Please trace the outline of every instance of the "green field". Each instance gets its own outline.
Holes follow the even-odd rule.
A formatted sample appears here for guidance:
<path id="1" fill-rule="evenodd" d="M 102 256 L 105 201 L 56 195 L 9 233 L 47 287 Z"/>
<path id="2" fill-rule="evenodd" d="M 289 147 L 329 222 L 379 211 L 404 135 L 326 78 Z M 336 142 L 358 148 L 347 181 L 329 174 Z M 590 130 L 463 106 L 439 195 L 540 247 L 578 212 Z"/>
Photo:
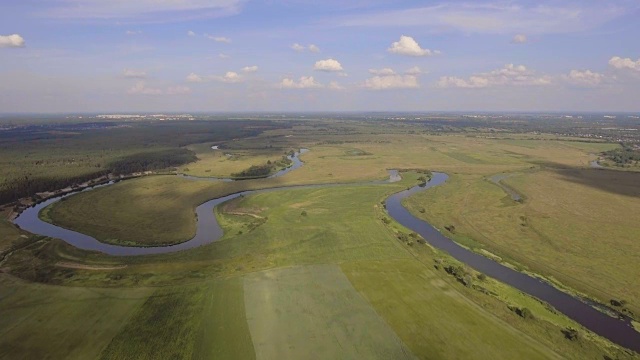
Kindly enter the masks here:
<path id="1" fill-rule="evenodd" d="M 191 250 L 161 255 L 119 258 L 78 250 L 57 240 L 28 237 L 5 222 L 0 224 L 0 253 L 16 242 L 22 244 L 0 266 L 0 358 L 181 358 L 337 358 L 503 359 L 524 358 L 621 359 L 638 357 L 597 336 L 542 303 L 510 287 L 463 267 L 475 286 L 465 286 L 443 270 L 444 265 L 461 266 L 453 259 L 424 245 L 388 217 L 381 203 L 388 195 L 418 183 L 415 171 L 404 172 L 402 182 L 387 184 L 362 183 L 387 178 L 387 169 L 424 169 L 449 173 L 448 183 L 410 198 L 405 205 L 459 242 L 489 256 L 501 258 L 521 268 L 548 276 L 572 291 L 579 291 L 607 303 L 611 299 L 626 300 L 625 307 L 637 313 L 639 293 L 636 243 L 638 203 L 637 174 L 587 169 L 595 153 L 617 147 L 612 144 L 578 142 L 550 135 L 431 134 L 409 124 L 376 125 L 320 122 L 315 126 L 297 125 L 267 131 L 256 137 L 233 140 L 233 151 L 243 155 L 238 170 L 269 160 L 270 149 L 311 148 L 302 158 L 306 165 L 280 178 L 223 183 L 169 176 L 147 176 L 73 196 L 47 209 L 41 216 L 57 224 L 92 235 L 102 241 L 127 245 L 155 245 L 182 242 L 192 237 L 195 230 L 194 208 L 206 200 L 242 190 L 302 184 L 345 183 L 339 186 L 278 190 L 239 198 L 216 208 L 215 215 L 226 232 L 220 241 Z M 188 167 L 208 175 L 233 173 L 232 160 L 203 156 L 209 143 L 190 146 L 200 158 Z M 524 196 L 525 202 L 516 202 L 489 178 L 502 173 L 511 175 L 502 182 Z M 579 340 L 567 340 L 561 331 L 569 327 L 578 328 Z M 525 307 L 532 316 L 517 315 Z M 453 233 L 443 228 L 455 224 Z"/>
<path id="2" fill-rule="evenodd" d="M 632 173 L 617 173 L 613 179 L 604 170 L 562 170 L 525 173 L 507 178 L 504 182 L 526 197 L 523 204 L 511 200 L 507 193 L 481 176 L 454 175 L 446 185 L 416 196 L 407 203 L 417 215 L 425 217 L 438 228 L 455 225 L 455 233 L 448 233 L 456 240 L 470 247 L 487 250 L 508 260 L 524 266 L 607 303 L 612 299 L 627 300 L 627 307 L 640 314 L 640 288 L 636 281 L 640 276 L 640 269 L 636 257 L 638 224 L 633 215 L 640 211 L 638 182 L 640 175 Z M 425 214 L 418 213 L 420 208 L 428 209 Z"/>
<path id="3" fill-rule="evenodd" d="M 336 265 L 312 265 L 311 266 L 276 269 L 252 274 L 246 277 L 244 283 L 245 304 L 247 308 L 247 319 L 257 359 L 296 358 L 307 358 L 311 354 L 318 358 L 410 359 L 414 357 L 394 332 L 355 289 Z"/>

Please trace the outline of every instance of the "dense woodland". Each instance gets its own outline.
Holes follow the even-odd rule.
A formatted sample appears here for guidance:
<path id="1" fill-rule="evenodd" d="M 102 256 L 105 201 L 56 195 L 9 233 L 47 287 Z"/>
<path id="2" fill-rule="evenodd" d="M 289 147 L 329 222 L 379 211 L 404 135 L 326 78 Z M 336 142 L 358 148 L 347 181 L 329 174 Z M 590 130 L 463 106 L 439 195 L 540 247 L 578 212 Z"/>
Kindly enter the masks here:
<path id="1" fill-rule="evenodd" d="M 108 174 L 125 174 L 176 167 L 196 160 L 195 154 L 181 147 L 191 144 L 210 141 L 221 142 L 258 135 L 267 130 L 292 126 L 286 123 L 277 123 L 266 120 L 212 120 L 208 121 L 153 121 L 119 122 L 111 121 L 82 123 L 72 122 L 45 124 L 41 123 L 35 124 L 13 125 L 0 131 L 0 151 L 3 155 L 0 160 L 0 204 L 7 204 L 25 197 L 32 197 L 39 192 L 50 191 L 75 185 Z"/>
<path id="2" fill-rule="evenodd" d="M 263 165 L 254 165 L 240 172 L 232 174 L 232 177 L 236 179 L 246 179 L 266 177 L 270 175 L 275 171 L 279 169 L 287 167 L 291 165 L 292 161 L 284 155 L 279 161 L 273 162 L 269 161 Z M 292 155 L 296 152 L 291 151 L 288 156 L 294 156 Z"/>

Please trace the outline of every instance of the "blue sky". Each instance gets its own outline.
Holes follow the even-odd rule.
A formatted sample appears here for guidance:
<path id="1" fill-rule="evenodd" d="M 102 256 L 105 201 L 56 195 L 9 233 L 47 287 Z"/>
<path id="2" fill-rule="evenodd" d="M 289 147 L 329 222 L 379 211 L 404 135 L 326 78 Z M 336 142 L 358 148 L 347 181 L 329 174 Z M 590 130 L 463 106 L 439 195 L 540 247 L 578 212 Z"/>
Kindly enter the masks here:
<path id="1" fill-rule="evenodd" d="M 359 0 L 351 1 L 263 0 L 3 0 L 0 13 L 0 112 L 244 111 L 438 111 L 442 110 L 531 111 L 640 111 L 640 3 L 635 0 L 597 1 L 421 1 Z"/>

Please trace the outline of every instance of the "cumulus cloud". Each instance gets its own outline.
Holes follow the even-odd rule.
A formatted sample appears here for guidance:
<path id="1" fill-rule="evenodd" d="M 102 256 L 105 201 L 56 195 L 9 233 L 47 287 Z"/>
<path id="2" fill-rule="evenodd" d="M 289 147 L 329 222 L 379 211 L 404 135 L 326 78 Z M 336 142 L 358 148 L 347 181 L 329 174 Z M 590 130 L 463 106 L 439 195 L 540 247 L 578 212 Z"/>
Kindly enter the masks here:
<path id="1" fill-rule="evenodd" d="M 366 80 L 363 87 L 373 90 L 398 89 L 406 89 L 419 88 L 417 76 L 408 74 L 402 75 L 397 74 L 395 71 L 389 68 L 383 68 L 385 69 L 376 70 L 372 69 L 368 71 L 373 74 L 376 75 Z"/>
<path id="2" fill-rule="evenodd" d="M 190 30 L 190 31 L 187 32 L 187 35 L 190 37 L 195 37 L 196 35 L 196 33 Z"/>
<path id="3" fill-rule="evenodd" d="M 182 95 L 190 93 L 191 89 L 185 86 L 178 86 L 170 87 L 163 89 L 152 87 L 147 87 L 144 81 L 139 81 L 131 88 L 127 92 L 128 94 L 135 95 Z"/>
<path id="4" fill-rule="evenodd" d="M 427 73 L 421 69 L 420 67 L 416 66 L 413 67 L 405 71 L 405 74 L 412 75 L 419 75 Z"/>
<path id="5" fill-rule="evenodd" d="M 214 77 L 214 79 L 227 83 L 237 83 L 242 81 L 242 77 L 236 72 L 232 71 L 227 71 L 224 76 L 222 76 Z"/>
<path id="6" fill-rule="evenodd" d="M 337 60 L 333 59 L 329 58 L 331 59 L 321 60 L 316 62 L 314 66 L 314 70 L 320 71 L 331 72 L 336 72 L 343 71 L 343 68 L 341 64 Z"/>
<path id="7" fill-rule="evenodd" d="M 291 49 L 292 49 L 298 52 L 303 52 L 307 50 L 311 52 L 316 53 L 320 52 L 320 48 L 316 45 L 314 44 L 310 44 L 307 46 L 302 45 L 298 43 L 295 43 L 291 45 Z"/>
<path id="8" fill-rule="evenodd" d="M 306 48 L 306 47 L 301 45 L 297 43 L 294 43 L 291 47 L 292 49 L 299 52 L 303 52 Z"/>
<path id="9" fill-rule="evenodd" d="M 328 84 L 327 88 L 331 90 L 344 90 L 345 88 L 337 82 L 336 81 L 332 81 Z"/>
<path id="10" fill-rule="evenodd" d="M 389 76 L 375 76 L 366 80 L 363 87 L 374 90 L 395 89 L 403 89 L 420 88 L 416 76 L 408 75 L 393 75 Z"/>
<path id="11" fill-rule="evenodd" d="M 0 48 L 17 48 L 24 47 L 25 45 L 25 41 L 23 37 L 21 35 L 17 34 L 14 34 L 10 35 L 0 35 Z"/>
<path id="12" fill-rule="evenodd" d="M 393 69 L 389 68 L 383 68 L 381 69 L 369 69 L 369 73 L 376 75 L 384 76 L 395 75 L 396 73 Z"/>
<path id="13" fill-rule="evenodd" d="M 616 69 L 623 69 L 636 71 L 640 71 L 640 58 L 635 61 L 630 58 L 623 58 L 616 56 L 610 59 L 608 63 L 610 66 Z"/>
<path id="14" fill-rule="evenodd" d="M 523 44 L 529 41 L 526 35 L 524 34 L 516 34 L 512 39 L 511 43 L 516 44 Z"/>
<path id="15" fill-rule="evenodd" d="M 423 49 L 412 37 L 408 36 L 402 35 L 399 41 L 392 43 L 390 48 L 387 49 L 387 51 L 393 53 L 401 55 L 418 57 L 421 56 L 430 56 L 434 55 L 439 54 L 439 51 L 432 51 L 428 49 Z"/>
<path id="16" fill-rule="evenodd" d="M 323 86 L 316 81 L 313 76 L 301 76 L 298 81 L 290 78 L 286 78 L 282 80 L 278 87 L 285 89 L 303 89 L 316 88 L 320 88 Z"/>
<path id="17" fill-rule="evenodd" d="M 495 86 L 535 86 L 548 85 L 552 83 L 552 78 L 546 75 L 540 76 L 529 70 L 523 65 L 506 64 L 503 68 L 484 73 L 475 74 L 466 79 L 458 77 L 441 77 L 437 84 L 440 87 L 447 88 L 451 87 L 464 88 L 483 88 Z"/>
<path id="18" fill-rule="evenodd" d="M 595 72 L 588 70 L 580 71 L 582 70 L 571 70 L 569 74 L 562 77 L 573 85 L 590 86 L 595 86 L 601 84 L 605 78 L 605 75 Z"/>
<path id="19" fill-rule="evenodd" d="M 194 83 L 197 83 L 204 82 L 204 80 L 201 76 L 194 73 L 191 73 L 187 76 L 186 81 Z"/>
<path id="20" fill-rule="evenodd" d="M 228 44 L 232 42 L 232 40 L 226 37 L 219 36 L 215 36 L 206 34 L 204 36 L 209 39 L 217 42 L 226 43 Z"/>
<path id="21" fill-rule="evenodd" d="M 258 66 L 254 66 L 256 65 L 252 66 L 247 66 L 242 68 L 242 72 L 247 73 L 253 73 L 257 71 L 258 70 Z"/>
<path id="22" fill-rule="evenodd" d="M 202 76 L 195 73 L 190 73 L 186 78 L 186 82 L 198 83 L 202 83 L 206 82 L 217 81 L 227 83 L 237 83 L 241 82 L 245 80 L 245 78 L 237 72 L 233 71 L 228 71 L 223 75 L 214 75 Z M 254 72 L 258 70 L 258 66 L 248 66 L 241 69 L 245 73 L 249 73 Z"/>
<path id="23" fill-rule="evenodd" d="M 145 71 L 130 69 L 124 69 L 122 75 L 126 78 L 132 78 L 143 79 L 147 77 L 147 75 Z"/>

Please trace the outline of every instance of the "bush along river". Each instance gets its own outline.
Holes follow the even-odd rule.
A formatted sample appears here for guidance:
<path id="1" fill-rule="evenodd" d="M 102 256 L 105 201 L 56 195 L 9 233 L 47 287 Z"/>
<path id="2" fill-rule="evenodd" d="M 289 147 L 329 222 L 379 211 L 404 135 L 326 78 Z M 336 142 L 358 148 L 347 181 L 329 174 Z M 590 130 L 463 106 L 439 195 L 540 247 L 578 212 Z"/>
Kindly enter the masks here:
<path id="1" fill-rule="evenodd" d="M 412 215 L 402 204 L 402 200 L 416 193 L 444 183 L 448 178 L 447 174 L 434 172 L 428 183 L 419 185 L 392 195 L 386 199 L 386 209 L 389 215 L 402 225 L 419 234 L 433 246 L 448 253 L 456 259 L 485 274 L 514 287 L 549 304 L 570 318 L 581 324 L 586 328 L 624 347 L 640 352 L 640 333 L 633 328 L 629 317 L 617 318 L 609 316 L 593 307 L 597 305 L 585 302 L 556 288 L 547 282 L 512 269 L 463 247 L 446 237 L 428 223 Z M 223 235 L 223 231 L 218 223 L 213 211 L 216 206 L 237 197 L 266 192 L 297 188 L 366 185 L 393 182 L 399 180 L 398 171 L 390 171 L 390 180 L 352 184 L 304 185 L 245 191 L 210 200 L 196 207 L 197 221 L 197 228 L 195 237 L 188 241 L 176 245 L 159 247 L 134 247 L 111 245 L 100 242 L 92 237 L 45 222 L 38 217 L 38 213 L 47 206 L 71 194 L 50 199 L 26 210 L 13 222 L 23 229 L 33 233 L 60 239 L 81 249 L 97 251 L 116 256 L 131 256 L 174 252 L 194 248 L 220 239 Z M 297 152 L 292 158 L 294 165 L 275 175 L 281 176 L 303 165 Z"/>

